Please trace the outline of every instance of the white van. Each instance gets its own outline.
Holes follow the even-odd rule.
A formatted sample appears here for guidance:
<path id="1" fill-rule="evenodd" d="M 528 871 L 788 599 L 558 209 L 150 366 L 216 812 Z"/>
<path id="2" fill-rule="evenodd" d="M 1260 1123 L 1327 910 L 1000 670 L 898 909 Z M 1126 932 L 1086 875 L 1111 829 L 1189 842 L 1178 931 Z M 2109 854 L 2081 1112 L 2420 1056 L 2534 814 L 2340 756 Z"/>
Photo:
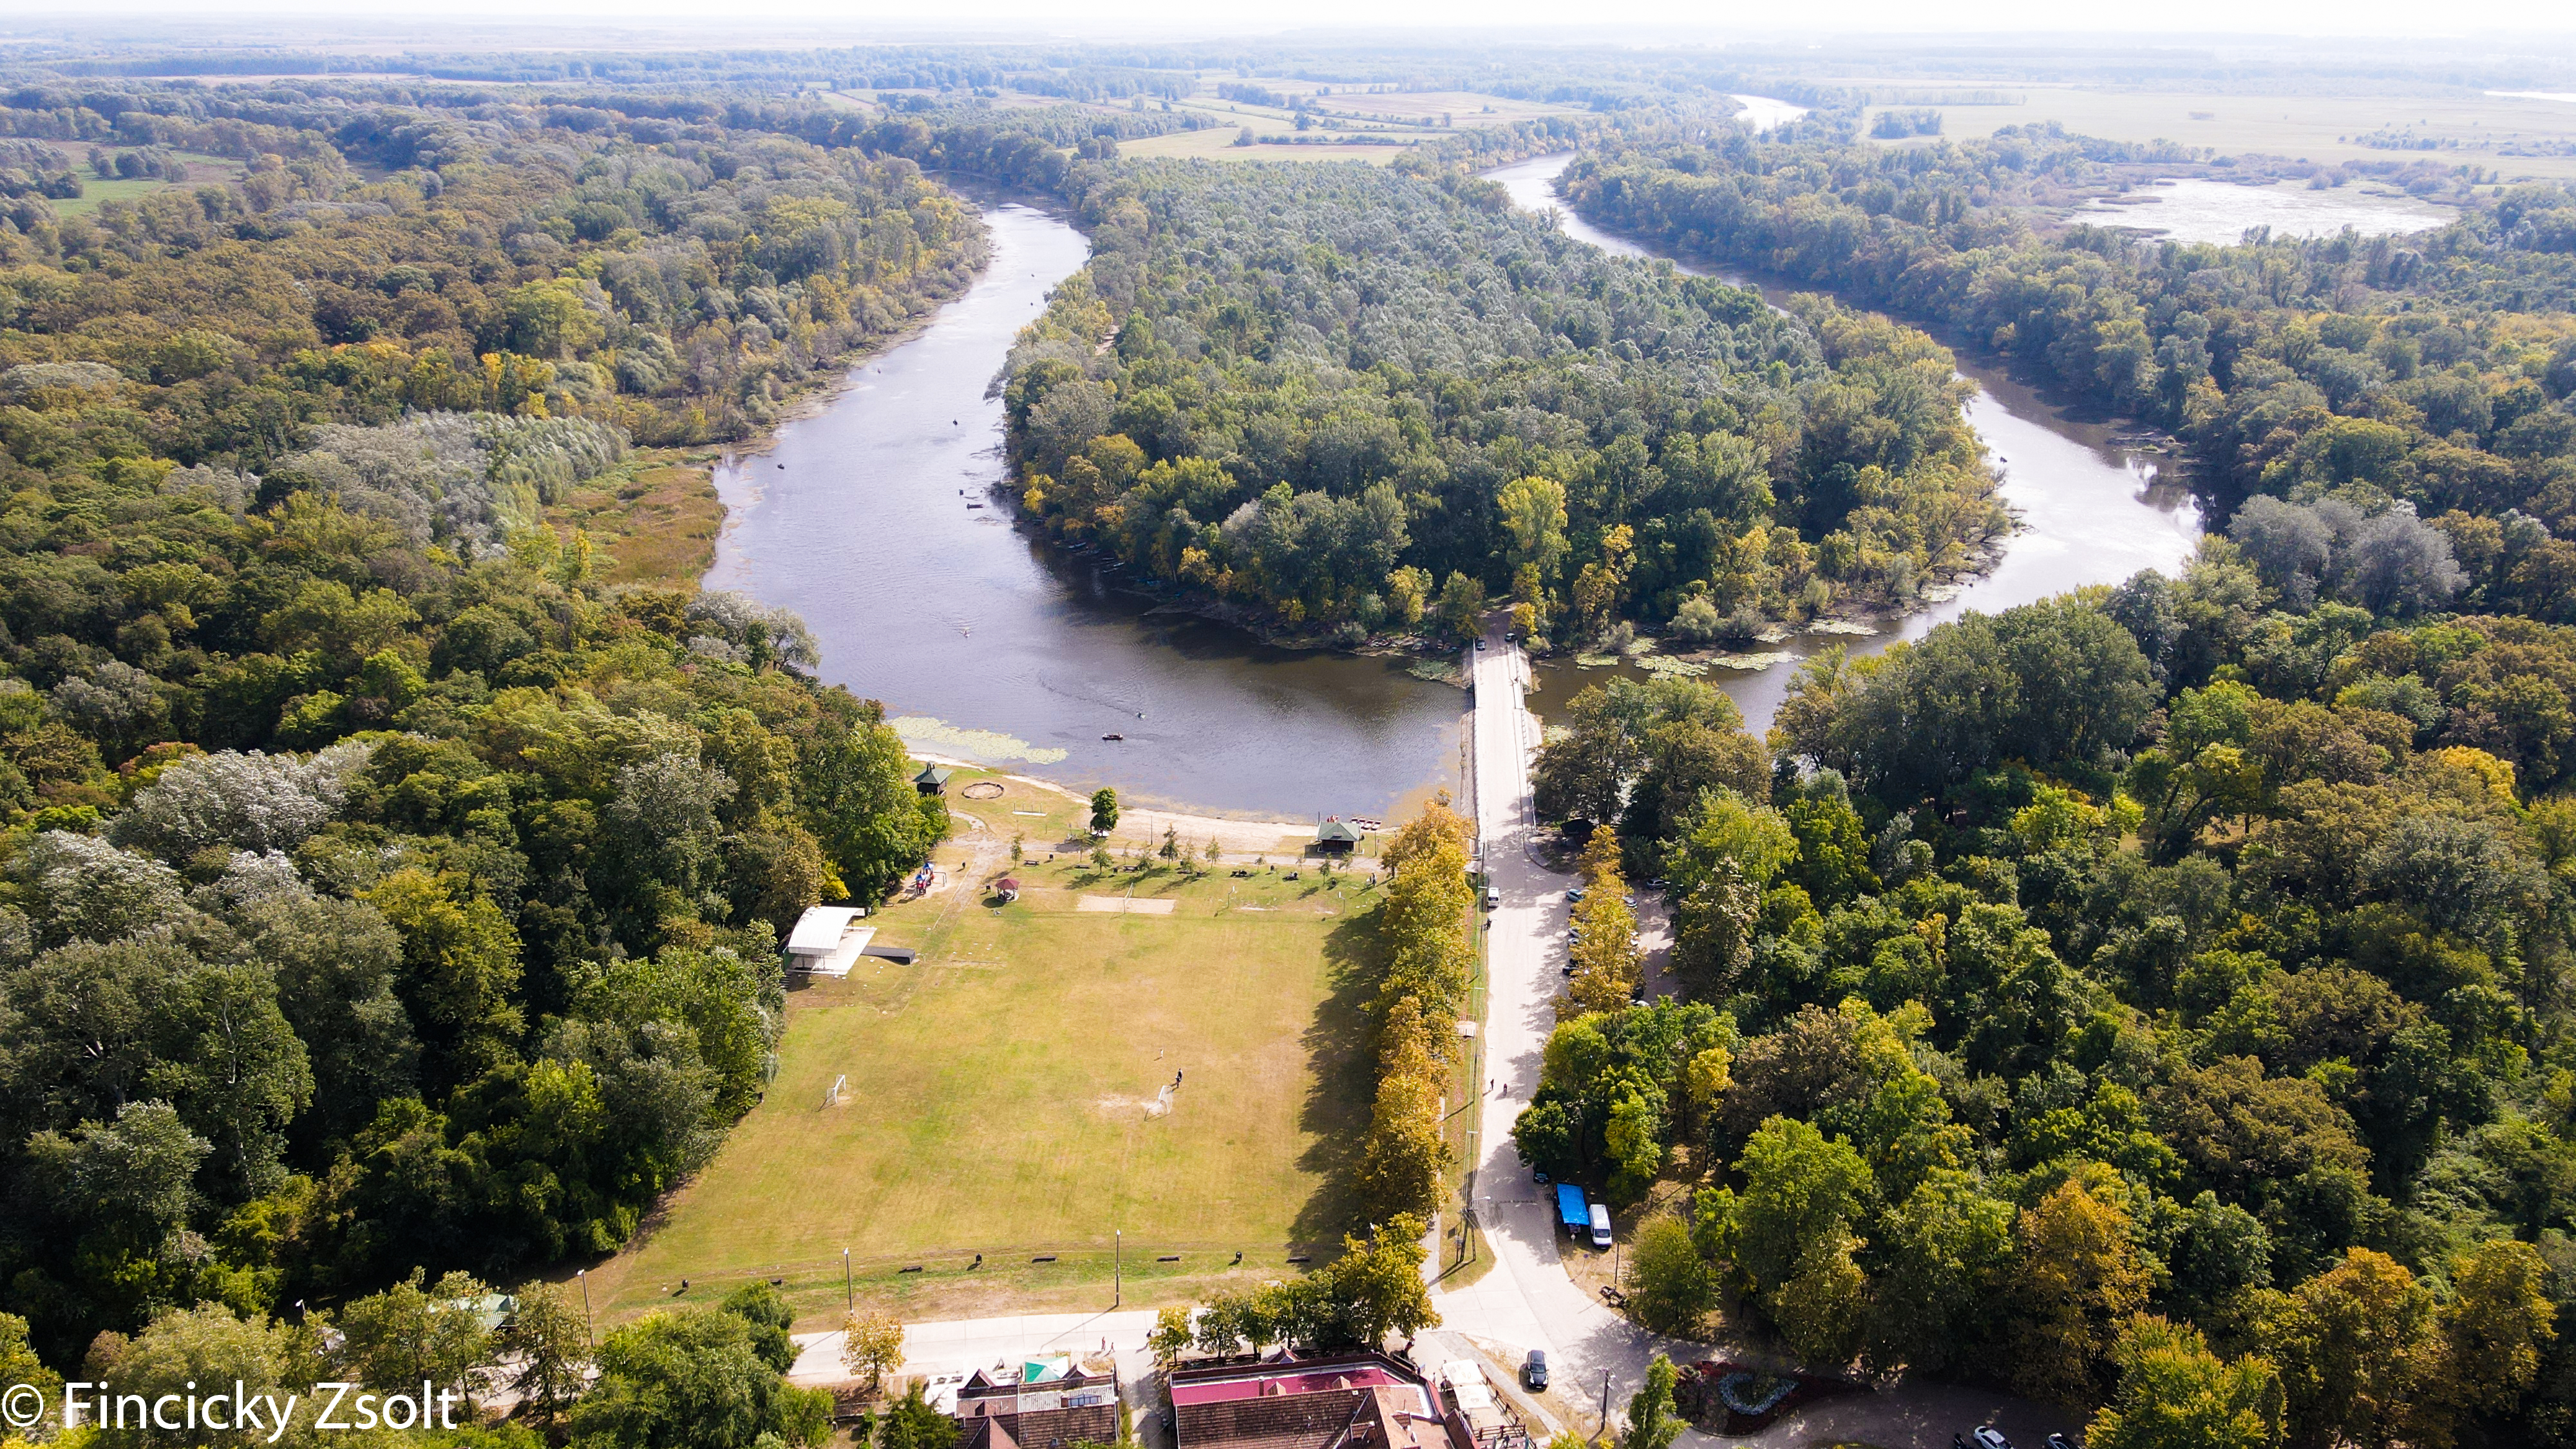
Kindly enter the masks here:
<path id="1" fill-rule="evenodd" d="M 1605 1204 L 1596 1202 L 1590 1205 L 1590 1237 L 1592 1246 L 1597 1250 L 1611 1248 L 1613 1241 L 1611 1216 Z"/>
<path id="2" fill-rule="evenodd" d="M 1485 892 L 1485 906 L 1489 912 L 1498 909 L 1500 902 L 1499 889 L 1492 887 L 1488 887 Z"/>

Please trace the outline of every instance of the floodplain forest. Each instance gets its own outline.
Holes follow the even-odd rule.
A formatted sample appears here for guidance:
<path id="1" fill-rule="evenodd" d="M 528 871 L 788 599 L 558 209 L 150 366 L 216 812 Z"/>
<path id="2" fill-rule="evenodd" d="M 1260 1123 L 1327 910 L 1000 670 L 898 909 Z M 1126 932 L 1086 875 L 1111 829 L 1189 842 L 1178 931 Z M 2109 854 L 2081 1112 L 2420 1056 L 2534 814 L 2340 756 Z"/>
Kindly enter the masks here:
<path id="1" fill-rule="evenodd" d="M 1689 669 L 1550 699 L 1535 802 L 1588 894 L 1519 1155 L 1622 1209 L 1629 1312 L 1655 1331 L 1762 1344 L 1823 1375 L 1993 1385 L 2088 1415 L 2093 1445 L 2576 1445 L 2576 190 L 2419 158 L 2324 165 L 2011 126 L 1966 140 L 1775 60 L 1483 52 L 1136 54 L 1005 45 L 673 56 L 423 56 L 414 76 L 152 81 L 154 60 L 10 59 L 0 137 L 0 1373 L 32 1381 L 303 1383 L 317 1358 L 358 1379 L 461 1385 L 506 1352 L 521 1407 L 488 1438 L 624 1446 L 823 1443 L 833 1405 L 785 1382 L 794 1312 L 771 1286 L 594 1326 L 564 1276 L 621 1250 L 762 1094 L 787 1014 L 781 936 L 809 905 L 882 902 L 950 830 L 878 703 L 816 681 L 821 644 L 795 616 L 651 567 L 610 506 L 566 522 L 570 497 L 625 499 L 742 441 L 960 291 L 989 259 L 974 192 L 1044 200 L 1092 245 L 999 363 L 1011 500 L 1033 535 L 1115 559 L 1139 587 L 1279 641 L 1446 656 L 1502 619 L 1531 649 L 1597 656 L 1732 646 L 1903 609 L 1991 564 L 2017 528 L 1968 416 L 1967 352 L 2170 442 L 2209 524 L 2189 563 L 1804 664 L 1764 734 Z M 1368 1123 L 1354 1135 L 1345 1251 L 1301 1277 L 1165 1318 L 1158 1353 L 1374 1343 L 1436 1322 L 1420 1237 L 1457 1182 L 1440 1117 L 1476 998 L 1469 822 L 1438 804 L 1391 833 L 1367 925 Z M 2429 231 L 2185 244 L 2067 220 L 2068 205 L 2171 174 L 2390 184 L 2453 209 Z M 1545 115 L 1394 124 L 1268 88 L 1341 66 L 1370 86 L 1417 68 Z M 1564 151 L 1563 205 L 1676 258 L 1758 271 L 1786 298 L 1578 244 L 1481 173 Z M 1651 993 L 1625 896 L 1655 888 L 1672 908 L 1671 990 Z M 1287 132 L 1188 157 L 1127 154 L 1237 127 L 1213 106 L 1283 105 Z M 939 1449 L 951 1427 L 915 1392 L 868 1422 L 889 1449 Z M 1757 133 L 1730 96 L 1769 85 L 1806 114 Z M 498 1339 L 474 1305 L 527 1283 Z"/>

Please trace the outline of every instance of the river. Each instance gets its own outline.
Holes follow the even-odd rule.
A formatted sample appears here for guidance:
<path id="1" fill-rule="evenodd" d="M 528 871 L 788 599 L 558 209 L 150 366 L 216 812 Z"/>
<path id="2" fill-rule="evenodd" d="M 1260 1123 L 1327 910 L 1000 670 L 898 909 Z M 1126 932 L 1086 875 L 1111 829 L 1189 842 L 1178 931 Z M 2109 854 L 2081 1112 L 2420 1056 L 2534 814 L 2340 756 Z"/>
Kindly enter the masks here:
<path id="1" fill-rule="evenodd" d="M 1154 611 L 1151 601 L 1119 588 L 1116 569 L 1057 549 L 1008 520 L 998 398 L 987 394 L 1014 334 L 1086 256 L 1086 240 L 1059 219 L 1026 205 L 987 204 L 994 258 L 983 276 L 916 335 L 859 366 L 817 410 L 781 425 L 766 450 L 729 455 L 714 476 L 727 516 L 706 586 L 739 590 L 803 615 L 821 643 L 821 677 L 883 702 L 915 749 L 1021 770 L 1085 788 L 1105 782 L 1146 803 L 1278 818 L 1396 815 L 1436 787 L 1458 788 L 1462 692 L 1412 678 L 1397 661 L 1268 648 L 1227 627 Z M 1758 731 L 1768 725 L 1797 658 L 1837 643 L 1868 653 L 1973 608 L 1992 611 L 2184 560 L 2197 533 L 2197 515 L 2182 487 L 2159 479 L 2155 458 L 2110 446 L 2105 427 L 2065 420 L 2012 380 L 1963 360 L 1978 389 L 1969 416 L 1999 460 L 2005 497 L 2023 520 L 1997 567 L 1948 599 L 1859 638 L 1803 634 L 1765 649 L 1789 657 L 1766 668 L 1712 671 Z M 1491 172 L 1534 210 L 1555 205 L 1547 183 L 1568 159 L 1560 155 Z M 1539 708 L 1605 673 L 1558 661 L 1542 669 Z M 1627 255 L 1643 250 L 1564 214 L 1570 234 Z"/>
<path id="2" fill-rule="evenodd" d="M 1275 819 L 1394 814 L 1438 786 L 1457 789 L 1463 692 L 1408 676 L 1400 661 L 1268 648 L 1225 626 L 1149 612 L 1152 602 L 1117 589 L 1115 570 L 1056 548 L 1007 521 L 999 398 L 986 395 L 1015 333 L 1087 256 L 1087 240 L 1063 221 L 1026 205 L 987 205 L 994 257 L 982 277 L 917 335 L 859 366 L 820 409 L 782 425 L 765 451 L 728 457 L 714 477 L 727 517 L 706 587 L 737 590 L 802 614 L 821 644 L 821 678 L 883 702 L 914 749 L 1022 770 L 1085 788 L 1106 783 L 1143 802 Z"/>
<path id="3" fill-rule="evenodd" d="M 2191 555 L 2200 531 L 2198 508 L 2178 475 L 2166 476 L 2164 456 L 2114 444 L 2111 426 L 2069 418 L 2002 371 L 1962 355 L 1959 370 L 1978 386 L 1966 413 L 1996 463 L 2002 497 L 2021 523 L 1994 569 L 1963 583 L 1952 596 L 1902 616 L 1878 620 L 1871 635 L 1803 634 L 1758 649 L 1761 653 L 1790 656 L 1756 669 L 1713 669 L 1709 678 L 1736 701 L 1757 733 L 1767 728 L 1799 659 L 1836 645 L 1865 656 L 1973 610 L 1994 613 L 2091 583 L 2115 583 L 2149 567 L 2171 574 Z M 1572 157 L 1559 153 L 1484 173 L 1506 187 L 1516 205 L 1535 212 L 1556 211 L 1558 224 L 1568 235 L 1624 256 L 1662 255 L 1590 224 L 1559 202 L 1551 183 Z M 1541 714 L 1555 697 L 1626 668 L 1588 670 L 1561 658 L 1539 666 Z M 1747 285 L 1766 285 L 1742 273 L 1677 263 L 1685 271 Z"/>

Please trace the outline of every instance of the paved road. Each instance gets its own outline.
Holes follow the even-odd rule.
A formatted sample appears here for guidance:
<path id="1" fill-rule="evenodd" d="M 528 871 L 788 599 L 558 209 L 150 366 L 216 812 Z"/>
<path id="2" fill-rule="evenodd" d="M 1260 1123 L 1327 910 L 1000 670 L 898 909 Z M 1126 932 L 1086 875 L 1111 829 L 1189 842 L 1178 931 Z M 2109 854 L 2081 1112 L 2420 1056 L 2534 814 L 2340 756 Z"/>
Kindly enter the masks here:
<path id="1" fill-rule="evenodd" d="M 1659 1340 L 1582 1292 L 1562 1267 L 1561 1251 L 1588 1251 L 1559 1237 L 1552 1205 L 1519 1161 L 1510 1137 L 1512 1123 L 1538 1082 L 1545 1043 L 1555 1021 L 1553 998 L 1561 985 L 1569 877 L 1543 869 L 1530 854 L 1533 817 L 1529 769 L 1540 726 L 1523 704 L 1529 668 L 1522 652 L 1495 639 L 1473 657 L 1475 804 L 1484 870 L 1502 898 L 1488 920 L 1485 1076 L 1501 1083 L 1482 1103 L 1472 1204 L 1494 1263 L 1484 1276 L 1469 1287 L 1436 1295 L 1445 1328 L 1518 1352 L 1545 1349 L 1568 1398 L 1594 1398 L 1606 1372 L 1614 1408 L 1632 1392 L 1649 1358 L 1659 1347 L 1685 1360 L 1705 1355 L 1691 1345 Z"/>
<path id="2" fill-rule="evenodd" d="M 1559 1253 L 1588 1251 L 1558 1237 L 1552 1212 L 1510 1144 L 1510 1125 L 1536 1085 L 1562 971 L 1569 877 L 1545 870 L 1530 855 L 1533 818 L 1528 767 L 1540 730 L 1524 703 L 1528 664 L 1520 652 L 1494 637 L 1473 656 L 1474 801 L 1483 866 L 1502 898 L 1489 923 L 1485 1076 L 1501 1084 L 1480 1105 L 1473 1203 L 1493 1265 L 1476 1284 L 1435 1295 L 1444 1324 L 1417 1347 L 1430 1363 L 1469 1355 L 1460 1337 L 1477 1339 L 1512 1363 L 1533 1347 L 1548 1351 L 1560 1404 L 1597 1404 L 1605 1375 L 1615 1418 L 1658 1350 L 1683 1363 L 1711 1356 L 1714 1349 L 1651 1335 L 1585 1294 L 1568 1276 Z M 1946 1449 L 1955 1433 L 1980 1423 L 1998 1423 L 2021 1449 L 2036 1449 L 2047 1433 L 2079 1427 L 2059 1411 L 1979 1390 L 1928 1384 L 1829 1400 L 1747 1439 L 1684 1432 L 1685 1445 L 1748 1445 L 1786 1449 L 1847 1438 L 1888 1449 Z M 1144 1344 L 1155 1314 L 1134 1310 L 927 1322 L 907 1326 L 905 1369 L 922 1374 L 957 1373 L 1039 1352 L 1113 1350 L 1128 1385 L 1138 1384 L 1151 1366 Z M 797 1335 L 800 1353 L 790 1378 L 810 1385 L 842 1382 L 840 1333 Z M 1573 1415 L 1578 1431 L 1598 1430 L 1598 1414 L 1587 1407 Z M 1653 937 L 1664 925 L 1650 907 L 1640 936 Z M 1737 1346 L 1729 1356 L 1759 1361 L 1762 1355 Z"/>
<path id="3" fill-rule="evenodd" d="M 1531 853 L 1534 819 L 1529 770 L 1540 727 L 1525 705 L 1528 664 L 1519 650 L 1493 637 L 1473 656 L 1475 809 L 1484 869 L 1502 897 L 1489 922 L 1485 1076 L 1501 1083 L 1483 1101 L 1472 1202 L 1494 1262 L 1485 1276 L 1467 1288 L 1435 1295 L 1445 1332 L 1481 1339 L 1515 1362 L 1528 1348 L 1547 1350 L 1561 1398 L 1596 1402 L 1606 1374 L 1614 1418 L 1658 1350 L 1683 1363 L 1712 1356 L 1714 1349 L 1652 1335 L 1577 1289 L 1562 1265 L 1561 1252 L 1589 1251 L 1558 1236 L 1552 1209 L 1512 1149 L 1510 1126 L 1537 1084 L 1562 973 L 1569 876 L 1543 869 Z M 2047 1433 L 2080 1427 L 2063 1412 L 1990 1392 L 1926 1384 L 1828 1400 L 1744 1440 L 1684 1431 L 1684 1443 L 1789 1446 L 1848 1438 L 1892 1449 L 1946 1449 L 1954 1434 L 1980 1423 L 1996 1423 L 2022 1449 L 2035 1449 Z M 1640 911 L 1660 939 L 1666 930 L 1658 910 Z M 1766 1356 L 1737 1347 L 1728 1356 L 1757 1362 Z M 1582 1414 L 1576 1428 L 1597 1429 L 1597 1414 Z"/>

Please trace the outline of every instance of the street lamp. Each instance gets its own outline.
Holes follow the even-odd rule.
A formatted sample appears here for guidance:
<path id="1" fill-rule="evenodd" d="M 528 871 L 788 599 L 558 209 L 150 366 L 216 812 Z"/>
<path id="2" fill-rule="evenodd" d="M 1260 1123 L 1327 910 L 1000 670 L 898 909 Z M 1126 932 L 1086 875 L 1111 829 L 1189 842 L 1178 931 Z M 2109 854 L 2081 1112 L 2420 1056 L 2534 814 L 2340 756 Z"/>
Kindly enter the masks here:
<path id="1" fill-rule="evenodd" d="M 577 1270 L 576 1277 L 581 1283 L 585 1309 L 585 1331 L 586 1347 L 595 1353 L 595 1335 L 590 1297 L 587 1286 L 587 1269 Z"/>
<path id="2" fill-rule="evenodd" d="M 1114 1297 L 1113 1308 L 1123 1306 L 1123 1229 L 1113 1229 L 1114 1237 Z"/>
<path id="3" fill-rule="evenodd" d="M 844 1251 L 845 1289 L 845 1313 L 854 1311 L 854 1289 L 851 1274 L 850 1250 L 845 1247 Z"/>

